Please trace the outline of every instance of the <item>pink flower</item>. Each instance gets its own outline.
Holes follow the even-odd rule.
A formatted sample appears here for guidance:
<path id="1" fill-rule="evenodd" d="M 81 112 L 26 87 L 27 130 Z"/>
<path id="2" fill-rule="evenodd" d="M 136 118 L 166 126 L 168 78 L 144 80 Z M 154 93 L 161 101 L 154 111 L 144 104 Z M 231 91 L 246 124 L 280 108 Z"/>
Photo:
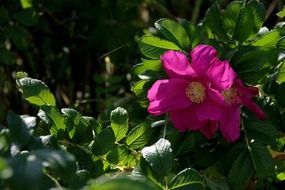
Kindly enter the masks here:
<path id="1" fill-rule="evenodd" d="M 236 73 L 232 69 L 227 61 L 222 61 L 218 59 L 216 50 L 212 47 L 207 45 L 199 45 L 192 50 L 191 55 L 192 64 L 190 64 L 185 53 L 174 51 L 168 51 L 163 54 L 161 58 L 163 67 L 169 78 L 169 79 L 160 80 L 156 81 L 148 92 L 148 98 L 150 102 L 148 109 L 148 112 L 154 115 L 160 115 L 167 112 L 170 112 L 170 117 L 175 127 L 181 131 L 192 130 L 200 130 L 206 137 L 210 137 L 217 128 L 217 121 L 219 121 L 224 113 L 224 97 L 221 92 L 231 88 L 233 85 L 236 77 Z M 223 132 L 225 127 L 220 128 Z M 230 129 L 232 126 L 226 126 Z"/>
<path id="2" fill-rule="evenodd" d="M 240 109 L 241 105 L 243 105 L 256 114 L 259 119 L 265 119 L 265 115 L 264 113 L 258 105 L 254 103 L 251 99 L 258 94 L 258 88 L 254 87 L 245 87 L 239 79 L 236 79 L 232 87 L 221 92 L 224 98 L 225 104 L 223 116 L 220 120 L 219 122 L 220 130 L 222 131 L 223 135 L 229 142 L 233 142 L 234 141 L 239 137 L 240 131 Z M 217 130 L 217 125 L 215 129 L 212 128 L 209 132 L 208 130 L 209 137 L 215 133 L 213 131 Z M 232 126 L 230 127 L 227 126 Z M 208 129 L 203 129 L 206 130 Z"/>

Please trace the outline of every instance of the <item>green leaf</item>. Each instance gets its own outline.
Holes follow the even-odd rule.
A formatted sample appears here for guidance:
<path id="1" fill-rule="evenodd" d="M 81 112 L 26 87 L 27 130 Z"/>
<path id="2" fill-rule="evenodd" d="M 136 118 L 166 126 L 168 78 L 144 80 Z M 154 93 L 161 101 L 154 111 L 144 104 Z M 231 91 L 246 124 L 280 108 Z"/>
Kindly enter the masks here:
<path id="1" fill-rule="evenodd" d="M 29 126 L 27 125 L 32 125 L 32 127 L 34 126 L 36 119 L 35 117 L 29 117 L 25 119 L 24 118 L 19 116 L 12 112 L 8 112 L 7 121 L 11 136 L 13 141 L 23 146 L 27 145 L 27 144 L 31 138 L 31 135 L 29 129 L 28 130 Z M 30 124 L 28 123 L 31 122 Z"/>
<path id="2" fill-rule="evenodd" d="M 257 84 L 260 80 L 264 78 L 269 69 L 277 64 L 277 55 L 275 50 L 271 48 L 262 47 L 244 46 L 243 46 L 234 54 L 232 58 L 231 63 L 234 68 L 239 75 L 240 78 L 246 82 L 253 84 Z"/>
<path id="3" fill-rule="evenodd" d="M 134 155 L 131 151 L 127 149 L 126 145 L 120 145 L 113 147 L 113 148 L 107 156 L 107 159 L 110 163 L 122 166 L 133 167 L 137 164 L 137 160 L 136 155 Z"/>
<path id="4" fill-rule="evenodd" d="M 128 125 L 128 114 L 126 110 L 123 108 L 119 107 L 117 108 L 111 112 L 110 120 L 111 122 L 111 127 L 113 131 L 116 138 L 116 142 L 117 142 L 124 138 L 128 131 L 129 126 Z"/>
<path id="5" fill-rule="evenodd" d="M 251 149 L 250 152 L 251 159 L 255 169 L 257 176 L 259 179 L 263 179 L 273 174 L 274 172 L 273 162 L 272 157 L 269 151 L 263 144 L 255 142 L 254 142 L 250 144 Z"/>
<path id="6" fill-rule="evenodd" d="M 142 54 L 147 57 L 153 59 L 160 59 L 160 57 L 165 51 L 170 50 L 181 50 L 178 46 L 171 42 L 166 40 L 164 40 L 154 36 L 150 36 L 146 35 L 146 36 L 141 37 L 139 41 L 139 47 Z"/>
<path id="7" fill-rule="evenodd" d="M 233 1 L 235 2 L 230 3 L 226 8 L 223 14 L 223 21 L 224 27 L 228 33 L 229 32 L 232 36 L 234 32 L 236 27 L 236 22 L 238 18 L 240 10 L 242 6 L 242 2 L 238 1 Z"/>
<path id="8" fill-rule="evenodd" d="M 76 169 L 76 164 L 74 156 L 67 152 L 61 150 L 41 149 L 40 150 L 36 150 L 31 153 L 46 163 L 48 163 L 44 165 L 51 170 L 55 174 L 65 178 L 68 177 L 72 176 L 75 173 Z"/>
<path id="9" fill-rule="evenodd" d="M 223 28 L 221 12 L 220 10 L 221 10 L 217 2 L 215 2 L 208 10 L 206 14 L 205 22 L 208 27 L 209 25 L 209 27 L 214 34 L 222 41 L 226 41 L 228 38 L 226 35 L 225 29 Z"/>
<path id="10" fill-rule="evenodd" d="M 233 38 L 239 41 L 240 42 L 242 42 L 248 39 L 253 32 L 254 20 L 252 19 L 254 15 L 253 14 L 251 10 L 248 6 L 245 6 L 243 5 L 240 10 L 238 14 L 234 31 L 233 36 Z"/>
<path id="11" fill-rule="evenodd" d="M 16 63 L 16 54 L 14 52 L 1 48 L 0 49 L 0 66 L 1 64 L 1 63 L 5 65 L 15 65 Z"/>
<path id="12" fill-rule="evenodd" d="M 32 1 L 34 0 L 20 0 L 22 7 L 22 8 L 26 9 L 27 8 L 31 8 L 33 6 L 33 2 Z"/>
<path id="13" fill-rule="evenodd" d="M 224 24 L 225 29 L 231 34 L 229 35 L 233 35 L 233 38 L 242 41 L 246 40 L 252 34 L 253 34 L 257 33 L 262 26 L 265 18 L 265 9 L 262 3 L 256 2 L 257 1 L 252 1 L 248 4 L 244 6 L 243 2 L 239 1 L 234 1 L 228 5 L 224 12 L 223 18 Z"/>
<path id="14" fill-rule="evenodd" d="M 4 159 L 0 157 L 0 179 L 6 179 L 12 176 L 13 172 L 11 168 L 5 159 Z"/>
<path id="15" fill-rule="evenodd" d="M 250 4 L 245 5 L 250 8 L 253 14 L 254 26 L 253 24 L 254 33 L 257 33 L 259 31 L 263 24 L 265 20 L 265 16 L 266 10 L 264 6 L 261 2 L 256 1 L 252 1 L 248 3 Z"/>
<path id="16" fill-rule="evenodd" d="M 59 135 L 62 134 L 66 127 L 65 124 L 64 119 L 56 108 L 51 106 L 42 106 L 41 109 L 44 113 L 44 114 L 46 114 L 41 117 L 41 119 L 45 120 L 45 118 L 42 118 L 42 117 L 46 117 L 48 118 L 47 120 L 52 122 L 52 126 L 53 125 L 50 129 L 51 134 L 55 135 Z"/>
<path id="17" fill-rule="evenodd" d="M 66 117 L 66 124 L 70 138 L 77 143 L 82 143 L 89 142 L 92 140 L 93 136 L 92 131 L 92 127 L 88 124 L 90 124 L 88 120 L 83 117 L 77 110 L 70 108 L 64 108 L 60 110 Z"/>
<path id="18" fill-rule="evenodd" d="M 16 74 L 16 79 L 20 79 L 26 77 L 28 77 L 28 74 L 26 72 L 22 71 L 18 71 Z"/>
<path id="19" fill-rule="evenodd" d="M 277 44 L 280 38 L 280 34 L 279 31 L 275 30 L 272 31 L 262 36 L 253 43 L 250 45 L 254 46 L 271 47 L 276 47 Z"/>
<path id="20" fill-rule="evenodd" d="M 114 144 L 116 139 L 115 138 L 114 134 L 111 128 L 107 128 L 103 129 L 101 133 L 100 133 L 95 137 L 95 141 L 92 147 L 93 154 L 98 156 L 103 155 L 107 153 L 112 149 L 115 144 Z"/>
<path id="21" fill-rule="evenodd" d="M 279 69 L 276 80 L 277 83 L 280 84 L 285 82 L 285 63 L 284 61 Z"/>
<path id="22" fill-rule="evenodd" d="M 285 36 L 284 36 L 280 38 L 277 43 L 277 47 L 280 52 L 285 51 Z"/>
<path id="23" fill-rule="evenodd" d="M 147 71 L 153 71 L 157 72 L 161 70 L 162 70 L 161 67 L 161 61 L 159 60 L 148 60 L 144 59 L 143 58 L 142 63 L 140 63 L 134 66 L 133 70 L 136 75 L 140 75 L 146 72 Z"/>
<path id="24" fill-rule="evenodd" d="M 203 179 L 197 171 L 191 168 L 187 168 L 177 174 L 171 181 L 169 185 L 169 187 L 171 190 L 175 189 L 179 190 L 180 189 L 204 189 L 204 186 Z"/>
<path id="25" fill-rule="evenodd" d="M 91 185 L 92 186 L 88 189 L 97 190 L 161 190 L 155 186 L 150 182 L 147 180 L 140 180 L 132 177 L 122 176 L 124 177 L 113 178 L 115 179 L 110 179 L 106 178 L 103 182 L 97 182 Z"/>
<path id="26" fill-rule="evenodd" d="M 265 143 L 265 144 L 274 145 L 275 143 L 275 139 L 279 136 L 279 132 L 275 129 L 271 123 L 263 121 L 261 122 L 257 121 L 255 122 L 250 122 L 246 124 L 246 133 L 248 137 L 248 138 L 253 139 L 258 142 Z"/>
<path id="27" fill-rule="evenodd" d="M 151 146 L 143 148 L 141 152 L 143 157 L 157 174 L 164 177 L 168 175 L 172 169 L 173 161 L 173 157 L 172 152 L 171 145 L 169 141 L 165 139 L 159 139 L 156 143 Z"/>
<path id="28" fill-rule="evenodd" d="M 244 150 L 244 151 L 240 153 L 234 162 L 231 169 L 230 170 L 228 176 L 228 181 L 231 186 L 234 190 L 241 190 L 245 189 L 245 187 L 246 183 L 251 176 L 252 176 L 254 168 L 250 158 L 250 156 L 247 150 Z"/>
<path id="29" fill-rule="evenodd" d="M 125 141 L 128 146 L 133 149 L 137 149 L 142 147 L 147 144 L 151 135 L 152 131 L 150 126 L 151 126 L 149 122 L 145 122 L 147 123 L 143 123 L 134 128 L 127 136 Z"/>
<path id="30" fill-rule="evenodd" d="M 285 6 L 284 4 L 282 10 L 277 13 L 277 16 L 280 18 L 284 18 L 285 16 Z"/>
<path id="31" fill-rule="evenodd" d="M 148 87 L 149 80 L 141 80 L 137 82 L 132 86 L 131 90 L 137 95 L 135 96 L 141 96 L 142 94 L 146 94 L 146 90 L 149 86 Z"/>
<path id="32" fill-rule="evenodd" d="M 188 35 L 183 26 L 178 23 L 175 21 L 169 19 L 163 18 L 155 22 L 155 26 L 162 35 L 168 40 L 176 44 L 183 49 L 187 51 L 190 46 L 190 40 Z"/>
<path id="33" fill-rule="evenodd" d="M 41 106 L 46 105 L 54 106 L 57 104 L 53 95 L 50 91 L 47 85 L 41 81 L 36 79 L 34 79 L 27 77 L 25 77 L 18 80 L 17 81 L 17 85 L 21 92 L 22 92 L 24 99 L 28 101 L 28 102 L 37 106 Z"/>

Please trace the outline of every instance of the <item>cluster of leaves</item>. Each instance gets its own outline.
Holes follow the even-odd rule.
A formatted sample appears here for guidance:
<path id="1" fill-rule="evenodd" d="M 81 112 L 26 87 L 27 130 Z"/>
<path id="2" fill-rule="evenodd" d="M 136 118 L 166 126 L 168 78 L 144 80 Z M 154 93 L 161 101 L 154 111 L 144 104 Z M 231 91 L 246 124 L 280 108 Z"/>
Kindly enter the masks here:
<path id="1" fill-rule="evenodd" d="M 170 142 L 165 139 L 160 139 L 153 146 L 143 147 L 151 142 L 157 130 L 151 127 L 151 122 L 142 123 L 137 126 L 130 126 L 127 111 L 119 106 L 111 112 L 108 126 L 103 126 L 94 118 L 82 115 L 73 108 L 63 108 L 58 110 L 54 96 L 42 81 L 28 77 L 25 72 L 18 72 L 16 81 L 18 88 L 22 93 L 24 99 L 38 110 L 37 117 L 25 115 L 20 116 L 12 112 L 7 113 L 7 127 L 1 126 L 0 138 L 1 142 L 1 148 L 0 187 L 14 189 L 33 189 L 66 188 L 77 189 L 83 187 L 87 189 L 109 189 L 131 187 L 135 189 L 160 189 L 166 186 L 170 189 L 178 189 L 182 187 L 194 186 L 200 189 L 204 186 L 202 177 L 196 170 L 188 168 L 180 172 L 168 182 L 167 177 L 171 174 L 174 158 Z M 89 180 L 104 175 L 101 179 L 91 182 L 90 185 L 86 185 Z M 113 175 L 120 175 L 116 179 L 110 180 Z M 132 177 L 126 175 L 132 172 Z"/>
<path id="2" fill-rule="evenodd" d="M 258 101 L 261 107 L 266 111 L 267 121 L 258 121 L 248 110 L 243 110 L 241 127 L 242 131 L 240 139 L 234 144 L 226 144 L 219 134 L 210 142 L 194 140 L 189 144 L 189 139 L 178 140 L 181 144 L 177 146 L 183 150 L 184 142 L 188 145 L 187 149 L 180 152 L 176 155 L 178 159 L 177 164 L 186 167 L 192 166 L 203 171 L 206 178 L 206 183 L 211 189 L 226 188 L 238 189 L 264 187 L 271 187 L 285 180 L 284 175 L 284 156 L 285 142 L 284 137 L 285 127 L 284 106 L 285 82 L 284 77 L 285 27 L 284 23 L 279 23 L 271 30 L 263 26 L 265 18 L 265 9 L 262 3 L 253 0 L 248 2 L 242 1 L 235 1 L 229 4 L 223 11 L 218 3 L 214 3 L 209 9 L 204 20 L 196 26 L 187 20 L 181 19 L 177 22 L 169 19 L 160 19 L 155 23 L 156 33 L 141 37 L 139 41 L 140 50 L 144 56 L 141 63 L 134 67 L 134 72 L 142 79 L 134 85 L 132 89 L 139 99 L 141 106 L 147 107 L 146 92 L 157 79 L 167 78 L 161 66 L 160 59 L 161 54 L 168 50 L 177 50 L 187 53 L 198 44 L 210 44 L 217 49 L 221 58 L 228 60 L 239 76 L 245 83 L 259 86 L 261 91 Z M 173 130 L 166 128 L 166 139 L 173 140 Z M 164 122 L 168 122 L 167 115 Z M 197 151 L 197 144 L 201 145 Z M 282 11 L 277 15 L 282 16 Z"/>

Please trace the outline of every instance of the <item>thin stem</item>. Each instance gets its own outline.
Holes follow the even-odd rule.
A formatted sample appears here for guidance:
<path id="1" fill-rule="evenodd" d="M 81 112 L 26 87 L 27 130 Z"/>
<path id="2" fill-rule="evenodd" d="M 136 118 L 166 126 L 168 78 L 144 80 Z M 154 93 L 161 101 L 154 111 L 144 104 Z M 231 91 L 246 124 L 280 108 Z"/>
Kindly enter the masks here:
<path id="1" fill-rule="evenodd" d="M 169 190 L 168 185 L 168 177 L 166 176 L 164 177 L 165 185 L 165 190 Z"/>
<path id="2" fill-rule="evenodd" d="M 199 16 L 201 4 L 202 4 L 202 0 L 196 0 L 194 9 L 192 14 L 191 21 L 193 24 L 196 24 Z"/>
<path id="3" fill-rule="evenodd" d="M 243 119 L 241 117 L 241 126 L 245 133 L 245 140 L 248 150 L 251 151 L 250 143 L 248 137 L 247 138 L 247 133 L 245 127 Z"/>
<path id="4" fill-rule="evenodd" d="M 59 182 L 52 176 L 50 174 L 46 173 L 45 175 L 51 179 L 55 184 L 58 189 L 63 189 Z"/>
<path id="5" fill-rule="evenodd" d="M 167 112 L 165 116 L 165 121 L 163 129 L 163 138 L 165 138 L 166 134 L 167 123 L 168 121 L 169 115 Z"/>

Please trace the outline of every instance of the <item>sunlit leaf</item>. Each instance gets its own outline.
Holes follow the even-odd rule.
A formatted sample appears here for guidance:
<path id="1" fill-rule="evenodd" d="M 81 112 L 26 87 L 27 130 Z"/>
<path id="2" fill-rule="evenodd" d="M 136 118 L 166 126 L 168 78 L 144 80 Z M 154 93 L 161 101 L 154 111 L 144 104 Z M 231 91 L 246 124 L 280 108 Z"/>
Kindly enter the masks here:
<path id="1" fill-rule="evenodd" d="M 284 5 L 281 11 L 277 13 L 277 16 L 280 18 L 284 18 L 285 16 L 285 5 Z"/>
<path id="2" fill-rule="evenodd" d="M 111 112 L 110 120 L 111 122 L 111 127 L 114 133 L 117 142 L 121 140 L 121 139 L 125 137 L 125 136 L 128 131 L 129 126 L 128 125 L 128 114 L 126 110 L 123 108 L 119 107 L 117 108 Z"/>
<path id="3" fill-rule="evenodd" d="M 285 63 L 283 63 L 279 69 L 277 76 L 276 82 L 280 84 L 285 82 Z"/>
<path id="4" fill-rule="evenodd" d="M 163 18 L 155 22 L 155 26 L 162 35 L 168 40 L 174 43 L 183 49 L 186 50 L 191 46 L 190 41 L 188 35 L 182 25 L 181 25 L 175 21 L 169 19 Z"/>
<path id="5" fill-rule="evenodd" d="M 135 149 L 140 148 L 147 144 L 149 139 L 151 135 L 151 127 L 150 123 L 146 122 L 147 123 L 143 123 L 134 128 L 127 136 L 126 139 L 126 143 L 130 148 Z"/>
<path id="6" fill-rule="evenodd" d="M 154 59 L 160 59 L 160 57 L 165 51 L 170 50 L 181 50 L 178 46 L 171 42 L 166 40 L 164 40 L 154 36 L 144 36 L 140 38 L 139 43 L 139 47 L 142 54 L 149 58 Z"/>
<path id="7" fill-rule="evenodd" d="M 181 189 L 181 190 L 186 188 L 191 189 L 204 189 L 203 179 L 197 171 L 191 168 L 187 168 L 177 174 L 171 181 L 169 185 L 170 188 L 173 189 L 177 189 L 177 190 Z"/>
<path id="8" fill-rule="evenodd" d="M 210 28 L 215 35 L 221 40 L 226 40 L 229 38 L 227 38 L 225 29 L 223 28 L 223 24 L 222 19 L 221 10 L 217 2 L 216 2 L 208 9 L 205 20 L 206 23 Z"/>
<path id="9" fill-rule="evenodd" d="M 171 170 L 172 169 L 173 161 L 173 157 L 172 152 L 171 145 L 169 141 L 165 139 L 159 139 L 154 145 L 147 147 L 143 148 L 141 152 L 143 157 L 157 174 L 161 176 L 167 176 Z"/>
<path id="10" fill-rule="evenodd" d="M 25 77 L 18 80 L 17 81 L 17 85 L 21 92 L 22 92 L 24 99 L 28 101 L 30 103 L 39 106 L 47 105 L 54 106 L 56 105 L 55 99 L 53 95 L 50 91 L 47 85 L 41 81 L 36 79 L 34 79 L 27 77 Z"/>

